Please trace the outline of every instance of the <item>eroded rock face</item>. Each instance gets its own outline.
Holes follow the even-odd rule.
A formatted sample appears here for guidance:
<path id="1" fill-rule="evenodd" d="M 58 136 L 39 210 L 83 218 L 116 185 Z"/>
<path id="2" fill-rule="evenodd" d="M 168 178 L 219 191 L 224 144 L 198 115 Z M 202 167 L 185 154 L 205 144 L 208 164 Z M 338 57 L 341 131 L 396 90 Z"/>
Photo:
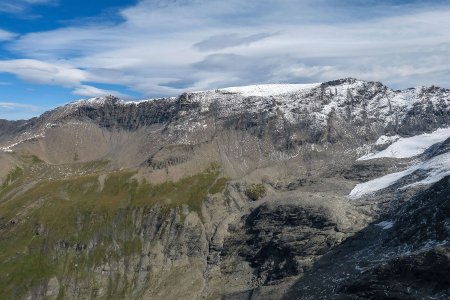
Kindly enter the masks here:
<path id="1" fill-rule="evenodd" d="M 448 211 L 449 177 L 445 178 L 420 192 L 406 203 L 391 209 L 382 222 L 377 221 L 336 247 L 326 255 L 319 260 L 310 273 L 299 279 L 285 295 L 285 299 L 310 299 L 310 297 L 319 297 L 323 299 L 448 299 L 450 295 L 450 283 L 448 279 L 450 274 L 450 254 L 448 226 L 450 219 L 450 212 Z M 305 294 L 308 290 L 313 292 Z"/>
<path id="2" fill-rule="evenodd" d="M 435 184 L 430 188 L 418 195 L 398 211 L 395 216 L 395 222 L 391 232 L 390 237 L 387 243 L 391 245 L 400 245 L 405 244 L 415 248 L 429 243 L 434 244 L 448 241 L 450 237 L 450 178 L 446 177 Z"/>
<path id="3" fill-rule="evenodd" d="M 304 273 L 310 270 L 316 260 L 338 245 L 361 226 L 351 221 L 352 217 L 359 214 L 355 211 L 351 211 L 351 207 L 345 207 L 349 210 L 344 213 L 339 199 L 274 199 L 273 202 L 269 200 L 252 210 L 250 214 L 243 216 L 239 234 L 230 235 L 224 246 L 223 256 L 238 255 L 249 262 L 254 271 L 255 280 L 265 285 L 272 284 L 284 279 Z"/>
<path id="4" fill-rule="evenodd" d="M 247 246 L 241 253 L 262 276 L 267 277 L 266 282 L 272 281 L 286 277 L 299 274 L 309 267 L 308 262 L 312 262 L 315 257 L 323 254 L 342 240 L 343 234 L 337 231 L 337 224 L 322 213 L 313 208 L 302 207 L 294 204 L 280 204 L 275 207 L 266 204 L 255 209 L 247 218 L 245 222 L 246 233 L 250 237 L 245 242 Z"/>
<path id="5" fill-rule="evenodd" d="M 437 247 L 431 249 L 397 257 L 386 261 L 372 269 L 362 274 L 356 281 L 342 287 L 339 292 L 346 295 L 339 298 L 353 297 L 359 299 L 444 299 L 450 296 L 450 249 L 447 247 L 443 248 Z"/>
<path id="6" fill-rule="evenodd" d="M 9 138 L 13 137 L 17 134 L 26 129 L 27 125 L 33 121 L 14 121 L 0 120 L 0 140 L 5 140 Z"/>

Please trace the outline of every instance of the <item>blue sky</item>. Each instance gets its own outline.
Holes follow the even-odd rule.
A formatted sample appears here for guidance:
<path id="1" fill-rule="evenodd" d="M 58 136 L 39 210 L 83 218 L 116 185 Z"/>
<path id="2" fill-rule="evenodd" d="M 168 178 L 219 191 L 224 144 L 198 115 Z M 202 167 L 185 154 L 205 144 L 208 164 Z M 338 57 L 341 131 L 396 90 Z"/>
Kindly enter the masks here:
<path id="1" fill-rule="evenodd" d="M 0 118 L 12 119 L 29 118 L 54 107 L 77 99 L 112 94 L 128 99 L 138 99 L 177 95 L 186 90 L 200 90 L 231 86 L 264 83 L 311 83 L 346 77 L 380 81 L 395 89 L 421 85 L 450 86 L 450 1 L 360 0 L 125 0 L 94 0 L 85 2 L 70 0 L 0 0 Z"/>

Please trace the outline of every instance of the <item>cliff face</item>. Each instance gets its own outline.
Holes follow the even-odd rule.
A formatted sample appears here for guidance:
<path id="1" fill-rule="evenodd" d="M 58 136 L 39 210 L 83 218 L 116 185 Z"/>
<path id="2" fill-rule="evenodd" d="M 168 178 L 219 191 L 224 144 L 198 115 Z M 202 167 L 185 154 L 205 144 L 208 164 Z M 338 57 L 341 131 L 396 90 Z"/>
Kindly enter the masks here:
<path id="1" fill-rule="evenodd" d="M 312 271 L 297 281 L 284 296 L 285 299 L 308 299 L 316 297 L 323 297 L 333 299 L 378 299 L 382 298 L 393 299 L 447 299 L 449 295 L 449 266 L 450 249 L 448 244 L 450 213 L 448 209 L 448 191 L 450 180 L 448 176 L 413 196 L 409 201 L 400 207 L 396 206 L 391 213 L 385 215 L 381 222 L 377 221 L 356 234 L 346 242 L 336 247 L 320 259 Z"/>
<path id="2" fill-rule="evenodd" d="M 393 91 L 379 83 L 342 79 L 326 83 L 307 85 L 267 85 L 189 93 L 173 98 L 128 103 L 112 97 L 83 100 L 57 108 L 29 121 L 0 122 L 0 164 L 2 168 L 0 194 L 0 260 L 4 266 L 0 279 L 0 293 L 7 299 L 100 299 L 123 298 L 150 299 L 256 299 L 358 297 L 398 296 L 414 298 L 446 296 L 445 282 L 422 279 L 440 265 L 446 271 L 449 213 L 445 206 L 446 184 L 447 160 L 446 129 L 449 125 L 450 90 L 435 87 Z M 400 156 L 389 147 L 417 142 L 422 134 L 428 146 L 420 146 L 419 155 Z M 414 278 L 387 283 L 411 271 Z"/>

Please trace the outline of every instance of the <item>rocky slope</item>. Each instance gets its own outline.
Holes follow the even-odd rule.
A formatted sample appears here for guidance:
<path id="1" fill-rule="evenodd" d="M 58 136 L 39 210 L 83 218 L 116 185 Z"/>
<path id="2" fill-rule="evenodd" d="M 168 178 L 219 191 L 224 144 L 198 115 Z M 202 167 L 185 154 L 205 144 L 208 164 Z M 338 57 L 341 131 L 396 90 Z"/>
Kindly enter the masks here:
<path id="1" fill-rule="evenodd" d="M 174 98 L 127 102 L 111 97 L 89 99 L 67 104 L 28 121 L 0 121 L 0 259 L 3 271 L 0 275 L 0 295 L 6 299 L 221 299 L 313 299 L 382 298 L 403 299 L 446 298 L 450 293 L 447 280 L 449 265 L 448 255 L 449 211 L 446 206 L 450 171 L 449 145 L 450 131 L 450 90 L 426 86 L 397 92 L 379 83 L 348 78 L 319 84 L 297 85 L 265 85 L 186 93 Z"/>

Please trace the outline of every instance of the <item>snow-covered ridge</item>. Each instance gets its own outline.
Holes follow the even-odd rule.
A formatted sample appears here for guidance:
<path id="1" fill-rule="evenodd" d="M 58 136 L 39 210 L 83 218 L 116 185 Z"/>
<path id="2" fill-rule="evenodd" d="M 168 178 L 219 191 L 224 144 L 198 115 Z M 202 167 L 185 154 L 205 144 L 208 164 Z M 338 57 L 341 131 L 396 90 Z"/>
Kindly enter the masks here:
<path id="1" fill-rule="evenodd" d="M 213 108 L 215 117 L 224 119 L 244 113 L 258 113 L 263 112 L 268 116 L 274 116 L 289 122 L 294 123 L 307 120 L 309 126 L 320 129 L 326 126 L 331 114 L 339 119 L 346 120 L 351 120 L 356 123 L 367 123 L 381 128 L 395 124 L 401 124 L 405 117 L 410 115 L 411 108 L 423 111 L 431 105 L 433 111 L 450 111 L 450 90 L 433 87 L 423 87 L 397 91 L 388 88 L 380 83 L 365 81 L 349 78 L 322 83 L 308 84 L 267 84 L 225 88 L 213 90 L 196 92 L 187 92 L 178 97 L 149 99 L 134 101 L 125 101 L 113 96 L 98 97 L 76 101 L 55 109 L 43 115 L 42 123 L 52 123 L 59 124 L 60 120 L 65 120 L 80 108 L 86 107 L 100 109 L 110 105 L 145 107 L 158 99 L 166 109 L 179 114 L 179 122 L 189 123 L 197 121 L 207 115 L 202 115 Z M 394 137 L 382 137 L 377 141 L 376 145 L 393 143 L 398 137 Z M 32 128 L 34 135 L 42 132 Z M 179 106 L 177 101 L 181 101 L 183 105 Z"/>
<path id="2" fill-rule="evenodd" d="M 244 86 L 234 87 L 230 87 L 212 90 L 198 91 L 190 92 L 190 94 L 200 94 L 223 93 L 239 94 L 244 97 L 255 96 L 263 97 L 283 95 L 318 87 L 322 83 L 316 83 L 312 84 L 268 84 Z M 111 96 L 103 96 L 101 97 L 96 97 L 77 100 L 68 104 L 70 107 L 89 106 L 102 106 L 109 102 L 113 102 L 125 105 L 131 105 L 161 99 L 163 98 L 155 98 L 132 101 L 127 101 Z M 164 99 L 169 100 L 177 99 L 175 97 L 164 98 Z"/>
<path id="3" fill-rule="evenodd" d="M 92 98 L 86 99 L 81 99 L 68 104 L 72 106 L 91 105 L 101 105 L 99 106 L 106 104 L 106 102 L 114 98 L 108 97 L 96 97 Z"/>
<path id="4" fill-rule="evenodd" d="M 184 93 L 186 100 L 192 102 L 198 102 L 206 109 L 211 103 L 219 98 L 224 105 L 226 101 L 231 101 L 235 105 L 240 103 L 244 103 L 248 104 L 246 97 L 260 97 L 263 99 L 251 101 L 255 104 L 255 109 L 260 109 L 266 106 L 260 104 L 264 101 L 263 97 L 277 97 L 277 101 L 281 101 L 283 105 L 286 104 L 286 109 L 313 106 L 317 108 L 318 103 L 314 103 L 306 96 L 311 92 L 317 93 L 319 91 L 326 96 L 331 97 L 331 102 L 325 103 L 321 103 L 322 108 L 322 112 L 313 112 L 319 113 L 320 117 L 324 117 L 334 109 L 340 107 L 351 97 L 356 94 L 366 93 L 368 94 L 382 92 L 379 96 L 367 101 L 367 109 L 370 114 L 374 114 L 378 112 L 385 114 L 392 114 L 393 109 L 402 114 L 403 114 L 412 108 L 415 103 L 425 100 L 430 101 L 436 105 L 449 102 L 445 99 L 450 98 L 450 90 L 440 89 L 440 95 L 426 95 L 426 99 L 422 99 L 425 91 L 440 88 L 430 87 L 420 87 L 397 91 L 392 90 L 379 83 L 365 81 L 349 78 L 328 82 L 323 83 L 301 84 L 265 84 L 222 88 L 213 90 L 196 91 Z M 113 96 L 105 96 L 87 99 L 83 99 L 67 104 L 66 107 L 70 108 L 74 108 L 82 106 L 90 106 L 99 107 L 111 102 L 123 105 L 133 105 L 156 100 L 174 101 L 179 97 L 158 98 L 146 99 L 134 101 L 125 101 Z M 295 103 L 287 103 L 292 101 L 294 96 L 296 99 Z"/>
<path id="5" fill-rule="evenodd" d="M 106 96 L 96 97 L 84 99 L 80 99 L 69 103 L 62 107 L 69 107 L 73 108 L 85 106 L 101 107 L 108 103 L 113 103 L 123 105 L 137 105 L 141 103 L 149 102 L 153 101 L 160 100 L 172 101 L 177 99 L 178 97 L 155 98 L 151 98 L 135 100 L 124 100 L 114 96 L 110 95 L 111 96 Z"/>
<path id="6" fill-rule="evenodd" d="M 436 109 L 441 108 L 446 111 L 450 105 L 450 91 L 444 89 L 429 87 L 414 88 L 401 91 L 395 91 L 377 82 L 370 82 L 349 78 L 322 83 L 306 84 L 266 84 L 223 88 L 219 89 L 184 93 L 178 97 L 150 99 L 135 101 L 125 101 L 113 96 L 99 97 L 76 101 L 59 108 L 53 112 L 52 118 L 57 119 L 68 116 L 80 107 L 100 108 L 109 104 L 125 106 L 138 105 L 146 105 L 155 100 L 160 100 L 170 105 L 175 103 L 179 100 L 185 103 L 191 103 L 193 110 L 185 109 L 179 113 L 186 122 L 191 118 L 195 119 L 199 117 L 197 108 L 201 113 L 207 113 L 212 107 L 216 117 L 225 119 L 243 113 L 255 113 L 264 112 L 277 117 L 282 116 L 284 120 L 293 123 L 308 119 L 312 127 L 321 128 L 327 124 L 330 114 L 335 114 L 338 118 L 351 119 L 357 122 L 370 122 L 387 125 L 402 121 L 415 104 L 427 103 L 431 102 Z M 380 143 L 387 143 L 391 141 L 380 141 Z"/>
<path id="7" fill-rule="evenodd" d="M 315 88 L 320 86 L 321 83 L 314 83 L 312 84 L 273 84 L 255 85 L 236 87 L 230 87 L 216 90 L 220 92 L 241 94 L 241 95 L 246 97 L 253 96 L 257 96 L 262 97 L 282 95 Z"/>
<path id="8" fill-rule="evenodd" d="M 46 123 L 36 132 L 29 132 L 27 131 L 23 133 L 14 140 L 7 143 L 6 142 L 7 146 L 1 147 L 0 146 L 0 151 L 7 153 L 12 153 L 15 151 L 12 149 L 20 144 L 28 141 L 46 137 L 45 136 L 46 132 L 47 129 L 52 128 L 57 126 L 57 124 L 50 123 Z"/>
<path id="9" fill-rule="evenodd" d="M 17 142 L 14 142 L 9 145 L 5 147 L 0 148 L 1 151 L 6 153 L 10 153 L 14 152 L 13 149 L 13 148 L 22 143 L 27 141 L 44 137 L 46 136 L 43 133 L 31 136 L 27 133 L 25 133 L 23 138 L 22 136 Z"/>
<path id="10" fill-rule="evenodd" d="M 117 98 L 109 96 L 106 96 L 102 97 L 97 97 L 85 99 L 81 99 L 68 104 L 66 105 L 70 107 L 91 106 L 102 106 L 109 102 L 120 103 L 118 104 L 127 105 L 135 105 L 140 103 L 147 102 L 154 100 L 158 100 L 156 99 L 147 99 L 132 101 L 127 101 Z"/>

